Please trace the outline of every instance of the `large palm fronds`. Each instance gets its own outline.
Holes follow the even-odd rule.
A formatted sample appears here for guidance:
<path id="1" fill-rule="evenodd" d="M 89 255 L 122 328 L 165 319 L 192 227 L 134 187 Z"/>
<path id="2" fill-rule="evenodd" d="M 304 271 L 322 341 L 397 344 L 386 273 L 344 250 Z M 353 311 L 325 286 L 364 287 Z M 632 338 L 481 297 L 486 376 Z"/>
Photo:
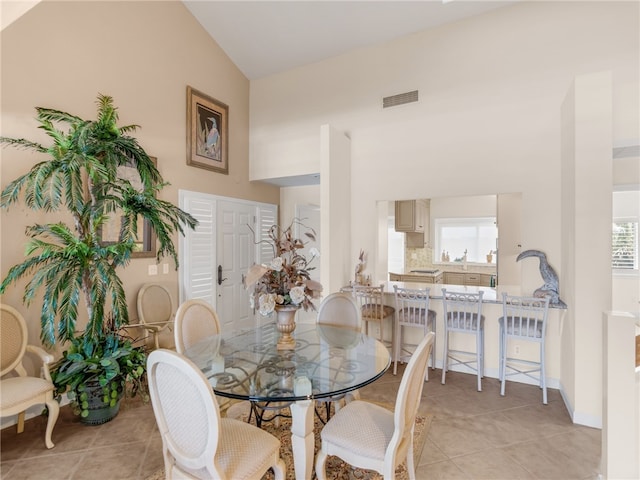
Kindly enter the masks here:
<path id="1" fill-rule="evenodd" d="M 176 231 L 183 234 L 183 224 L 193 229 L 197 222 L 193 217 L 169 202 L 158 199 L 156 194 L 166 185 L 152 160 L 134 138 L 127 134 L 138 127 L 134 125 L 117 127 L 118 114 L 111 97 L 99 94 L 97 120 L 89 121 L 62 111 L 37 107 L 37 117 L 41 128 L 52 141 L 49 147 L 24 139 L 0 138 L 2 144 L 47 154 L 49 159 L 36 164 L 25 174 L 8 184 L 0 194 L 0 206 L 6 208 L 19 201 L 21 194 L 27 207 L 47 212 L 66 208 L 74 218 L 73 229 L 63 224 L 35 225 L 27 230 L 29 241 L 24 262 L 12 268 L 0 285 L 0 293 L 22 277 L 30 277 L 23 298 L 29 304 L 42 289 L 41 337 L 44 343 L 54 344 L 56 339 L 66 342 L 75 336 L 79 299 L 84 297 L 89 321 L 85 333 L 94 338 L 104 334 L 106 316 L 110 311 L 115 320 L 114 329 L 129 322 L 124 289 L 115 268 L 128 265 L 136 240 L 138 222 L 148 220 L 159 242 L 157 257 L 171 256 L 177 264 L 177 254 L 171 237 Z M 118 242 L 111 245 L 100 244 L 100 231 L 109 217 L 122 216 Z M 118 177 L 118 167 L 134 167 L 140 177 L 141 189 L 134 188 L 128 180 Z M 67 125 L 66 131 L 56 129 L 57 124 Z"/>

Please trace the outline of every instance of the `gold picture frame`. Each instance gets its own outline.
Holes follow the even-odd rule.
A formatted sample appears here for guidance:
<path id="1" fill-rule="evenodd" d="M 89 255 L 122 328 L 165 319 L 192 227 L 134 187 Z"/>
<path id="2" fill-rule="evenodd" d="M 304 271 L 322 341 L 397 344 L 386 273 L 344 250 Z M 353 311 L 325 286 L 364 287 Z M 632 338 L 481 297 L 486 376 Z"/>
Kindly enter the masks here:
<path id="1" fill-rule="evenodd" d="M 225 174 L 229 173 L 228 160 L 228 126 L 229 106 L 189 86 L 187 90 L 187 164 L 193 166 Z"/>

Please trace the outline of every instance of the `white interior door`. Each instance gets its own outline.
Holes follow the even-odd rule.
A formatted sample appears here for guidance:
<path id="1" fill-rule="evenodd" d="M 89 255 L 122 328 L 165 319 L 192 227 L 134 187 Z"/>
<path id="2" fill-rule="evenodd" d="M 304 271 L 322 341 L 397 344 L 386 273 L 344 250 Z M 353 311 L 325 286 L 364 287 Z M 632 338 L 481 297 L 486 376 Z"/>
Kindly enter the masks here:
<path id="1" fill-rule="evenodd" d="M 221 323 L 221 327 L 223 332 L 255 327 L 255 314 L 249 303 L 249 292 L 244 288 L 243 281 L 248 269 L 253 265 L 255 256 L 255 205 L 221 200 L 217 202 L 217 248 L 216 285 L 217 298 L 216 307 Z"/>

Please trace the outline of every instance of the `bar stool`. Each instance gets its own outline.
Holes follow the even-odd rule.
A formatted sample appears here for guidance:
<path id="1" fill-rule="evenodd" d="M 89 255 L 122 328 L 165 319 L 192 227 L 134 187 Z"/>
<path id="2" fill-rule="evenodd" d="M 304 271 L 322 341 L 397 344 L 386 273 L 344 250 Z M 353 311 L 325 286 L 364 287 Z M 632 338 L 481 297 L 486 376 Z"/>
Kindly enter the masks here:
<path id="1" fill-rule="evenodd" d="M 383 323 L 386 318 L 393 317 L 396 308 L 384 304 L 384 284 L 377 287 L 371 286 L 354 285 L 352 288 L 352 295 L 356 300 L 361 309 L 362 319 L 366 324 L 366 334 L 369 335 L 369 323 L 374 322 L 379 324 L 379 340 L 383 342 Z M 392 327 L 392 337 L 394 331 Z"/>
<path id="2" fill-rule="evenodd" d="M 410 327 L 422 329 L 425 336 L 430 332 L 436 333 L 436 312 L 429 309 L 429 304 L 430 300 L 429 296 L 430 288 L 416 289 L 401 288 L 394 284 L 395 302 L 395 312 L 396 316 L 393 351 L 394 366 L 393 374 L 396 375 L 398 361 L 407 362 L 411 356 L 413 352 L 406 347 L 417 347 L 417 344 L 405 344 L 403 341 L 403 327 Z M 435 336 L 434 343 L 431 353 L 431 367 L 435 370 Z M 428 367 L 425 371 L 425 381 L 428 381 Z"/>
<path id="3" fill-rule="evenodd" d="M 543 393 L 543 404 L 547 405 L 547 394 L 545 360 L 545 344 L 547 320 L 550 297 L 539 298 L 533 297 L 511 296 L 503 292 L 503 316 L 498 319 L 500 336 L 499 349 L 500 347 L 499 377 L 501 381 L 501 395 L 505 396 L 505 389 L 506 377 L 521 374 L 538 381 Z M 513 339 L 538 343 L 540 348 L 540 361 L 538 362 L 507 356 L 507 343 L 509 339 Z M 531 375 L 538 371 L 538 376 Z M 507 369 L 512 370 L 507 374 Z"/>
<path id="4" fill-rule="evenodd" d="M 471 293 L 449 292 L 444 288 L 442 289 L 444 322 L 445 327 L 442 376 L 442 384 L 445 384 L 446 373 L 449 368 L 449 358 L 454 362 L 450 366 L 463 365 L 477 373 L 477 390 L 482 391 L 481 379 L 484 375 L 484 317 L 482 313 L 482 304 L 483 290 L 476 294 Z M 451 333 L 462 333 L 476 336 L 476 351 L 449 350 L 449 338 Z M 474 356 L 466 361 L 461 356 Z M 474 368 L 471 364 L 473 363 L 477 364 Z"/>

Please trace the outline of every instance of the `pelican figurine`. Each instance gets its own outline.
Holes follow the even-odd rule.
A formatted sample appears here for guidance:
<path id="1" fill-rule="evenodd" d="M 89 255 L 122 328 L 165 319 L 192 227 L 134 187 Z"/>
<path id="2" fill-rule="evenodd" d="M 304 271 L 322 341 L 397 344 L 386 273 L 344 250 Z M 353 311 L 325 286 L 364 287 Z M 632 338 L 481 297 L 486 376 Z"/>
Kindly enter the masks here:
<path id="1" fill-rule="evenodd" d="M 546 254 L 537 250 L 526 250 L 519 254 L 516 261 L 529 257 L 538 257 L 540 273 L 544 282 L 544 285 L 534 291 L 534 296 L 539 298 L 550 297 L 550 303 L 564 305 L 564 302 L 559 297 L 559 280 L 555 271 L 548 262 L 547 259 Z"/>

